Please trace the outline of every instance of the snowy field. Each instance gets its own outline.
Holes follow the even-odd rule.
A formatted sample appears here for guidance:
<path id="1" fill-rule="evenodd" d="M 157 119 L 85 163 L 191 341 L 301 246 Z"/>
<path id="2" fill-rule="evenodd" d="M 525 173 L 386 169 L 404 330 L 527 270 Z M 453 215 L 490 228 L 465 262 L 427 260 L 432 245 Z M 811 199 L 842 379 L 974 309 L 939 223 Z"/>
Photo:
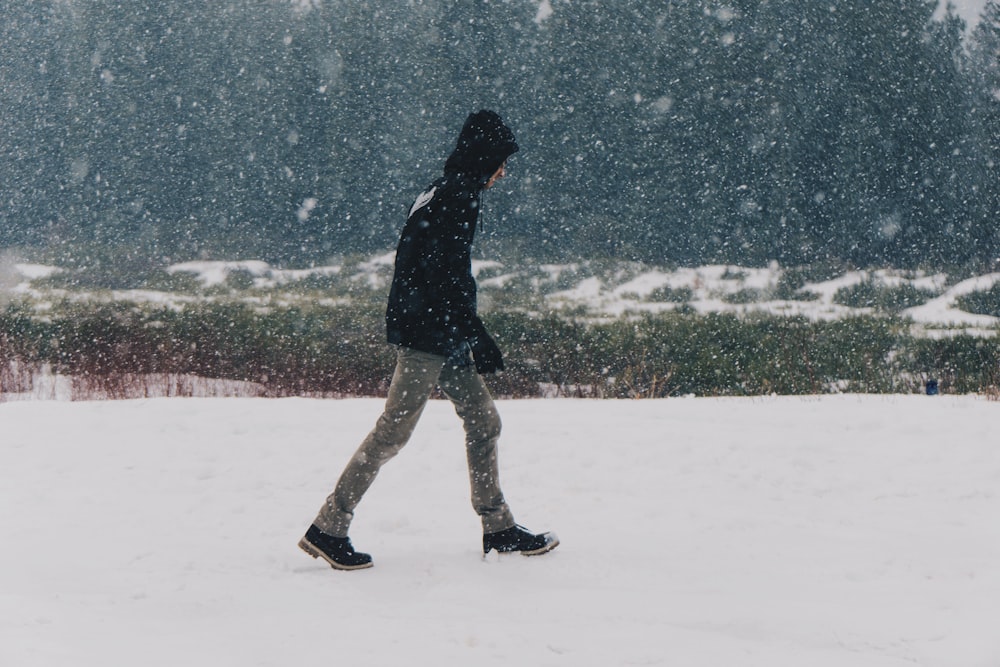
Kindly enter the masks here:
<path id="1" fill-rule="evenodd" d="M 380 412 L 381 400 L 170 399 L 89 403 L 23 401 L 0 404 L 0 537 L 0 666 L 11 667 L 398 665 L 563 666 L 667 665 L 689 667 L 997 667 L 1000 663 L 1000 451 L 997 444 L 1000 404 L 971 396 L 844 396 L 820 398 L 504 401 L 501 464 L 507 496 L 519 521 L 534 530 L 557 530 L 563 543 L 555 552 L 539 558 L 480 556 L 478 520 L 470 509 L 459 422 L 445 402 L 432 402 L 407 449 L 387 467 L 361 505 L 352 535 L 357 546 L 374 554 L 374 569 L 347 573 L 334 571 L 297 550 L 297 542 L 347 459 Z"/>

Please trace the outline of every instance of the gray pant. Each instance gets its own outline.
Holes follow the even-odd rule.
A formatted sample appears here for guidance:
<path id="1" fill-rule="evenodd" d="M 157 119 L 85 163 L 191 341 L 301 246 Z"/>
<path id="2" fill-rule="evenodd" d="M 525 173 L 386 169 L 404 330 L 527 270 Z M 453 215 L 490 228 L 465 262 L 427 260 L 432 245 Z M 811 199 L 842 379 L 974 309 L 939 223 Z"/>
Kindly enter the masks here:
<path id="1" fill-rule="evenodd" d="M 481 517 L 484 532 L 496 532 L 512 527 L 515 523 L 498 482 L 497 443 L 501 428 L 501 422 L 493 400 L 484 382 L 471 365 L 456 366 L 445 357 L 400 347 L 395 369 L 384 410 L 375 427 L 362 443 L 345 468 L 334 490 L 320 511 L 314 523 L 324 533 L 339 537 L 347 536 L 355 508 L 374 480 L 381 466 L 396 455 L 408 441 L 435 386 L 439 386 L 453 404 L 464 425 L 473 507 Z"/>

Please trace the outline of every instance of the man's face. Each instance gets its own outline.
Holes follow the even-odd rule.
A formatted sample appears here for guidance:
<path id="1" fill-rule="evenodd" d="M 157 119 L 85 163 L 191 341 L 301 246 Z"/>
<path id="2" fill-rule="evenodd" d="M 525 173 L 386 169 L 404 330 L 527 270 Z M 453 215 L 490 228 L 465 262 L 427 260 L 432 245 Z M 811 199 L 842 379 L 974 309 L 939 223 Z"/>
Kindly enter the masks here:
<path id="1" fill-rule="evenodd" d="M 489 189 L 491 187 L 500 179 L 505 177 L 505 173 L 506 161 L 505 161 L 490 178 L 485 185 L 485 189 Z"/>

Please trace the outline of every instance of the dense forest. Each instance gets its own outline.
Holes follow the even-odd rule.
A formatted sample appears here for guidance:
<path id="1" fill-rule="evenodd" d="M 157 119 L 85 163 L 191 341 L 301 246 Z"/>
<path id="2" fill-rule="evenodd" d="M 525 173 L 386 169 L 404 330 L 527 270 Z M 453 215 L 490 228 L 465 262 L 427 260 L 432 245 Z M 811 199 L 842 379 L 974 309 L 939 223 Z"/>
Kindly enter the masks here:
<path id="1" fill-rule="evenodd" d="M 415 193 L 438 174 L 466 114 L 484 106 L 498 110 L 516 131 L 522 150 L 511 160 L 508 179 L 485 199 L 484 234 L 535 258 L 615 257 L 659 263 L 848 263 L 861 266 L 992 268 L 1000 255 L 1000 2 L 989 0 L 980 23 L 970 32 L 952 10 L 924 0 L 846 0 L 802 3 L 789 0 L 482 0 L 212 0 L 36 0 L 0 4 L 0 246 L 81 263 L 106 260 L 161 263 L 197 258 L 259 258 L 289 266 L 326 262 L 330 257 L 390 248 Z"/>

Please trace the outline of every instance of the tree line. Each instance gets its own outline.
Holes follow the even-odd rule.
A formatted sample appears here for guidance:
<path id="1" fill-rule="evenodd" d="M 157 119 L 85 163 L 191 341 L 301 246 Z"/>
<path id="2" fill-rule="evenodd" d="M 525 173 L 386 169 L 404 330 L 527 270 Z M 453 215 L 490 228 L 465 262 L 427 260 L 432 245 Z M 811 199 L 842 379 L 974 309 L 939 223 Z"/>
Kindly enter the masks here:
<path id="1" fill-rule="evenodd" d="M 608 256 L 660 263 L 848 263 L 862 266 L 990 268 L 1000 255 L 1000 177 L 1000 5 L 990 0 L 977 27 L 968 32 L 951 7 L 940 8 L 935 0 L 847 0 L 808 4 L 789 0 L 497 0 L 470 2 L 455 0 L 217 0 L 39 0 L 0 6 L 0 246 L 45 251 L 68 262 L 165 262 L 196 258 L 259 258 L 290 266 L 391 247 L 414 194 L 438 173 L 466 114 L 482 107 L 496 108 L 514 128 L 523 150 L 510 161 L 510 177 L 484 202 L 483 227 L 486 238 L 537 259 Z"/>

